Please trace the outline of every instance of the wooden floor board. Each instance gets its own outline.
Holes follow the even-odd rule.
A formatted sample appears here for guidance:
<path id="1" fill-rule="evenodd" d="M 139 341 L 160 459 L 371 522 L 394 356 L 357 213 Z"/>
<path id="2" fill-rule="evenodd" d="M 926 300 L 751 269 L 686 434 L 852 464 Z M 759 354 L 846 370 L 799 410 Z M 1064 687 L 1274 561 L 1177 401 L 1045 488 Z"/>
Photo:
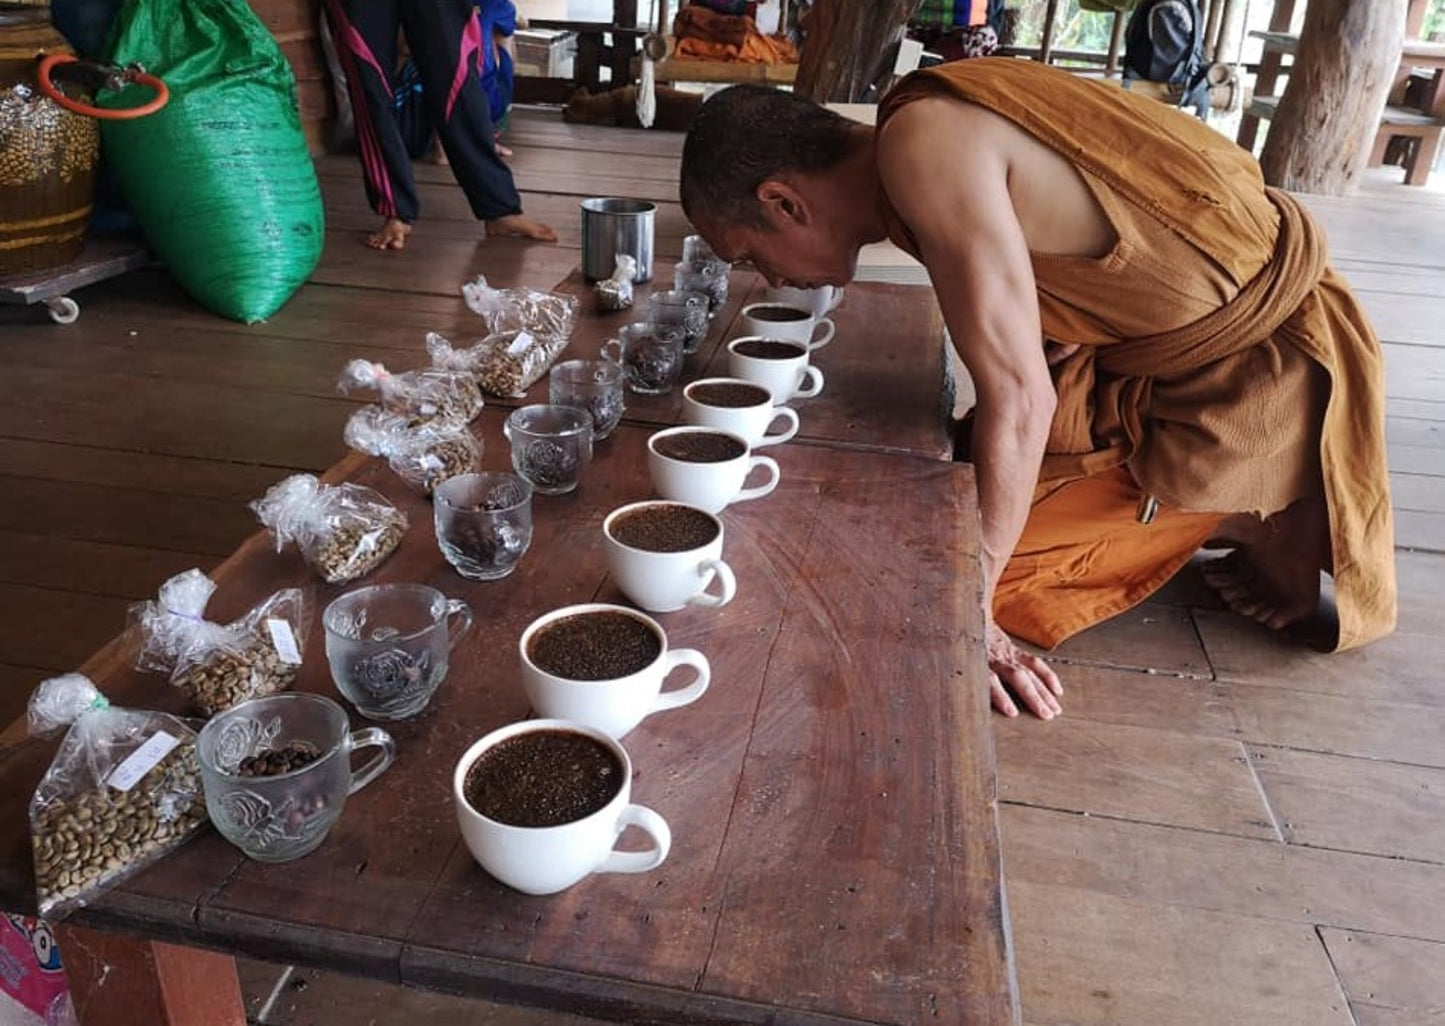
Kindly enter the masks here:
<path id="1" fill-rule="evenodd" d="M 121 598 L 4 583 L 0 583 L 0 609 L 6 610 L 6 631 L 0 634 L 0 662 L 39 667 L 49 671 L 67 672 L 79 668 L 97 648 L 97 639 L 105 640 L 119 633 L 125 627 L 125 615 L 129 602 Z"/>
<path id="2" fill-rule="evenodd" d="M 1107 622 L 1107 628 L 1086 631 L 1062 643 L 1051 652 L 1052 656 L 1062 662 L 1092 664 L 1195 677 L 1209 677 L 1211 673 L 1206 655 L 1196 636 L 1193 624 L 1187 612 L 1176 607 L 1150 601 L 1116 616 Z"/>
<path id="3" fill-rule="evenodd" d="M 1284 688 L 1243 686 L 1233 689 L 1230 700 L 1243 740 L 1301 750 L 1445 768 L 1445 704 L 1409 704 L 1396 700 L 1369 700 L 1356 695 L 1331 695 L 1302 692 Z"/>
<path id="4" fill-rule="evenodd" d="M 1406 938 L 1325 928 L 1320 932 L 1345 991 L 1358 1026 L 1436 1026 L 1445 1021 L 1445 945 Z"/>
<path id="5" fill-rule="evenodd" d="M 111 544 L 0 530 L 0 582 L 135 599 L 153 597 L 163 580 L 195 566 L 208 571 L 220 563 L 225 554 L 206 554 L 138 547 L 127 544 Z"/>
<path id="6" fill-rule="evenodd" d="M 157 453 L 91 445 L 70 444 L 12 438 L 0 439 L 0 475 L 127 489 L 220 500 L 243 504 L 263 494 L 282 474 L 277 468 L 209 459 L 165 456 Z M 113 444 L 125 444 L 124 438 L 111 438 Z"/>

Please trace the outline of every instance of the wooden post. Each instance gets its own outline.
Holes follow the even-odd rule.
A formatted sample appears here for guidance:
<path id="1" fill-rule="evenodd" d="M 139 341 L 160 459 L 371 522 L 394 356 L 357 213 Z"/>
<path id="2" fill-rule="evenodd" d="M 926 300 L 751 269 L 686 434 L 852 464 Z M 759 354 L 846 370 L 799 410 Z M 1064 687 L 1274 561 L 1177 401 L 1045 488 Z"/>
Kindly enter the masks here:
<path id="1" fill-rule="evenodd" d="M 1375 0 L 1310 0 L 1290 76 L 1260 157 L 1266 182 L 1290 190 L 1342 196 L 1354 190 L 1363 171 L 1399 60 L 1405 27 L 1405 4 Z"/>
<path id="2" fill-rule="evenodd" d="M 1114 12 L 1109 48 L 1106 61 L 1105 75 L 1110 77 L 1120 73 L 1120 59 L 1127 19 L 1123 10 Z"/>
<path id="3" fill-rule="evenodd" d="M 1282 69 L 1282 55 L 1279 50 L 1266 47 L 1256 75 L 1254 90 L 1255 96 L 1272 96 L 1276 81 Z M 1276 0 L 1269 25 L 1269 31 L 1287 33 L 1291 30 L 1295 0 Z M 1238 144 L 1245 149 L 1253 152 L 1257 138 L 1259 119 L 1246 110 L 1241 119 L 1237 137 Z"/>
<path id="4" fill-rule="evenodd" d="M 849 0 L 818 0 L 808 15 L 807 34 L 802 49 L 794 91 L 817 102 L 859 102 L 865 99 L 867 91 L 885 73 L 884 61 L 890 57 L 894 46 L 902 36 L 906 21 L 916 5 L 913 0 L 880 0 L 874 3 L 860 3 Z"/>
<path id="5" fill-rule="evenodd" d="M 1039 58 L 1040 63 L 1049 64 L 1052 58 L 1053 40 L 1059 0 L 1048 0 L 1043 24 Z"/>
<path id="6" fill-rule="evenodd" d="M 613 33 L 610 51 L 611 87 L 616 88 L 633 82 L 632 63 L 637 51 L 636 39 L 632 34 Z M 614 0 L 612 25 L 630 28 L 637 26 L 638 21 L 637 0 Z"/>

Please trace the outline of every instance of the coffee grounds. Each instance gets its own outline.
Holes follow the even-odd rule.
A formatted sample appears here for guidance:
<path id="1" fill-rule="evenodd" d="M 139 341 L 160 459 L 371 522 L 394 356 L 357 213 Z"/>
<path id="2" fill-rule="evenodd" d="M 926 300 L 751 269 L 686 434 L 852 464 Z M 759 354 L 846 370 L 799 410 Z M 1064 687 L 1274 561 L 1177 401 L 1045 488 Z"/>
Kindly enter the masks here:
<path id="1" fill-rule="evenodd" d="M 805 354 L 809 351 L 800 344 L 776 340 L 750 339 L 735 346 L 733 351 L 741 355 L 754 358 L 779 360 L 786 359 L 794 359 Z"/>
<path id="2" fill-rule="evenodd" d="M 810 319 L 812 313 L 788 306 L 777 305 L 760 307 L 749 311 L 748 316 L 758 320 L 779 323 L 797 322 Z"/>
<path id="3" fill-rule="evenodd" d="M 757 385 L 740 383 L 710 383 L 694 385 L 688 391 L 688 396 L 701 405 L 726 408 L 749 408 L 771 402 L 771 392 Z"/>
<path id="4" fill-rule="evenodd" d="M 701 431 L 689 431 L 660 437 L 653 442 L 653 449 L 660 455 L 686 462 L 709 463 L 725 462 L 746 455 L 747 445 L 736 438 L 721 433 Z"/>
<path id="5" fill-rule="evenodd" d="M 618 542 L 629 547 L 654 552 L 681 552 L 700 548 L 715 540 L 719 532 L 718 526 L 712 517 L 700 510 L 682 504 L 660 504 L 629 511 L 615 518 L 610 525 L 610 534 Z"/>
<path id="6" fill-rule="evenodd" d="M 517 735 L 499 743 L 479 756 L 467 771 L 463 787 L 465 799 L 476 811 L 495 821 L 517 827 L 549 827 L 578 821 L 606 806 L 623 785 L 623 767 L 613 751 L 595 739 L 573 731 L 548 729 Z"/>
<path id="7" fill-rule="evenodd" d="M 554 620 L 535 632 L 528 641 L 527 655 L 536 667 L 558 678 L 581 681 L 610 680 L 628 676 L 650 666 L 662 654 L 662 640 L 649 624 L 627 613 L 604 610 L 574 614 Z"/>

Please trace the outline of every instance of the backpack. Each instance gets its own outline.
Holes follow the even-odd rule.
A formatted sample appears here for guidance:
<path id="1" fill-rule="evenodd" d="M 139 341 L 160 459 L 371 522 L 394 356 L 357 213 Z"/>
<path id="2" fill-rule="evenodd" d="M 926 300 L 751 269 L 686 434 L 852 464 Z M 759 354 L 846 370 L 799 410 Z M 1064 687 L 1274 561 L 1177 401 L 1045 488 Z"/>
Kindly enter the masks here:
<path id="1" fill-rule="evenodd" d="M 1206 119 L 1210 108 L 1208 68 L 1203 49 L 1204 20 L 1196 0 L 1142 0 L 1134 10 L 1127 24 L 1123 74 L 1126 87 L 1129 80 L 1143 80 L 1168 84 L 1180 90 L 1179 107 L 1194 107 L 1201 119 Z"/>

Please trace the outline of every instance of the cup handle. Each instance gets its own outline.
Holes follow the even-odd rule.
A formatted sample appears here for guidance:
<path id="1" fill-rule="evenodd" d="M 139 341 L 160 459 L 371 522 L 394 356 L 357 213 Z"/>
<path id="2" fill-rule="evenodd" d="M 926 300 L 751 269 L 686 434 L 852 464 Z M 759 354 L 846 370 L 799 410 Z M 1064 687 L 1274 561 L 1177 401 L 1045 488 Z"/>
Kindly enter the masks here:
<path id="1" fill-rule="evenodd" d="M 619 339 L 609 339 L 599 347 L 599 358 L 620 364 L 623 360 L 624 351 L 622 343 Z"/>
<path id="2" fill-rule="evenodd" d="M 674 669 L 680 666 L 692 667 L 696 673 L 694 679 L 684 687 L 660 692 L 649 713 L 676 708 L 693 703 L 709 688 L 711 672 L 709 660 L 700 652 L 693 649 L 677 649 L 669 652 L 667 658 L 668 665 L 664 673 L 664 682 Z"/>
<path id="3" fill-rule="evenodd" d="M 448 599 L 445 617 L 447 622 L 448 644 L 448 650 L 453 649 L 458 641 L 469 631 L 473 624 L 473 614 L 467 603 L 459 599 Z"/>
<path id="4" fill-rule="evenodd" d="M 376 727 L 369 727 L 349 734 L 349 744 L 351 751 L 367 747 L 378 747 L 382 750 L 365 763 L 360 769 L 352 771 L 348 795 L 355 793 L 371 782 L 391 765 L 395 758 L 396 748 L 393 738 L 383 729 Z"/>
<path id="5" fill-rule="evenodd" d="M 814 366 L 810 365 L 805 368 L 801 385 L 793 394 L 791 398 L 795 399 L 812 398 L 821 393 L 825 381 L 821 370 Z M 811 386 L 806 383 L 812 380 Z"/>
<path id="6" fill-rule="evenodd" d="M 768 425 L 770 429 L 780 416 L 788 423 L 780 433 L 770 435 L 766 434 L 751 447 L 754 449 L 779 444 L 790 440 L 797 435 L 800 425 L 798 414 L 793 409 L 784 406 L 774 407 L 772 419 Z"/>
<path id="7" fill-rule="evenodd" d="M 829 311 L 836 309 L 842 302 L 844 295 L 844 288 L 840 286 L 828 286 L 831 290 L 831 297 L 827 305 Z"/>
<path id="8" fill-rule="evenodd" d="M 752 488 L 744 488 L 731 500 L 732 502 L 745 501 L 765 496 L 771 493 L 776 487 L 780 478 L 780 470 L 778 464 L 770 458 L 765 456 L 753 456 L 749 468 L 748 477 L 754 468 L 761 466 L 768 470 L 769 480 Z"/>
<path id="9" fill-rule="evenodd" d="M 825 326 L 826 330 L 823 336 L 818 339 L 814 339 L 809 342 L 809 352 L 816 351 L 828 345 L 833 339 L 836 332 L 836 325 L 830 318 L 822 317 L 816 321 L 815 326 Z"/>
<path id="10" fill-rule="evenodd" d="M 612 851 L 595 872 L 639 873 L 653 869 L 665 860 L 670 849 L 671 833 L 666 821 L 652 809 L 630 803 L 622 811 L 617 822 L 617 833 L 619 837 L 628 826 L 635 826 L 649 835 L 653 842 L 653 847 L 645 851 Z"/>
<path id="11" fill-rule="evenodd" d="M 703 589 L 689 599 L 689 603 L 706 607 L 716 607 L 724 605 L 731 601 L 736 591 L 735 577 L 729 566 L 720 559 L 703 559 L 699 564 L 699 571 L 710 572 L 709 579 L 705 580 Z M 707 590 L 714 579 L 719 583 L 718 591 L 714 592 Z"/>

